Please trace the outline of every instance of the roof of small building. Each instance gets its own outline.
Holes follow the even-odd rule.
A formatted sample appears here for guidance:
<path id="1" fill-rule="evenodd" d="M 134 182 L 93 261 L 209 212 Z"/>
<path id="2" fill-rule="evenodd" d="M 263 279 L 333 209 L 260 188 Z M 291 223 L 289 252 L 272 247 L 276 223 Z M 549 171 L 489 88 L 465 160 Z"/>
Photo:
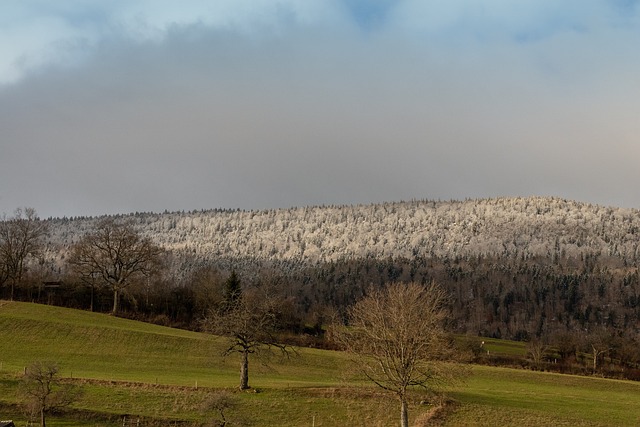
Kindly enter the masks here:
<path id="1" fill-rule="evenodd" d="M 15 423 L 14 425 L 13 421 L 0 421 L 0 427 L 15 427 Z"/>

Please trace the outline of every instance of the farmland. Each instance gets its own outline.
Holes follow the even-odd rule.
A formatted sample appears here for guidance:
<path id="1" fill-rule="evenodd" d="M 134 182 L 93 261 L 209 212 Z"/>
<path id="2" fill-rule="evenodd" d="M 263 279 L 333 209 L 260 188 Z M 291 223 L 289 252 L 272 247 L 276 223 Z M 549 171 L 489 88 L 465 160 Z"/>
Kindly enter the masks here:
<path id="1" fill-rule="evenodd" d="M 252 392 L 236 392 L 239 360 L 233 357 L 222 358 L 223 338 L 82 311 L 26 303 L 0 302 L 0 336 L 4 350 L 0 358 L 0 417 L 24 422 L 24 416 L 18 407 L 17 388 L 23 368 L 35 360 L 51 360 L 59 363 L 63 380 L 82 388 L 83 394 L 64 414 L 52 418 L 48 424 L 54 426 L 102 426 L 122 425 L 122 415 L 142 418 L 146 423 L 172 421 L 181 425 L 199 425 L 216 415 L 203 409 L 203 403 L 210 396 L 224 391 L 234 405 L 227 411 L 230 425 L 336 426 L 347 425 L 396 425 L 398 408 L 394 397 L 344 375 L 348 360 L 341 352 L 299 348 L 298 355 L 287 359 L 274 354 L 267 363 L 252 361 L 250 381 Z M 410 412 L 412 425 L 421 425 L 435 406 L 420 401 L 446 401 L 445 409 L 437 421 L 446 426 L 479 425 L 514 425 L 523 426 L 546 425 L 621 426 L 636 425 L 640 420 L 640 383 L 482 366 L 473 366 L 467 379 L 444 390 L 445 397 L 416 393 Z M 493 352 L 511 352 L 524 351 L 521 344 L 491 340 L 485 345 Z"/>

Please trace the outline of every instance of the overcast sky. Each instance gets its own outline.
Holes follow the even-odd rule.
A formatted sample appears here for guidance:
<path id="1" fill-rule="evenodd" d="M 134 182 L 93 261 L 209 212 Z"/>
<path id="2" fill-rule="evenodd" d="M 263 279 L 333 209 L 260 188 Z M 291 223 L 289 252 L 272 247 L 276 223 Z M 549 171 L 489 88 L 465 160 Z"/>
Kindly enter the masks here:
<path id="1" fill-rule="evenodd" d="M 606 205 L 640 208 L 640 3 L 635 0 L 191 0 L 3 0 L 0 4 L 0 213 L 11 215 L 16 207 L 34 207 L 42 217 L 221 208 L 255 209 L 330 204 L 347 204 L 416 199 L 456 199 L 504 196 L 555 196 Z"/>

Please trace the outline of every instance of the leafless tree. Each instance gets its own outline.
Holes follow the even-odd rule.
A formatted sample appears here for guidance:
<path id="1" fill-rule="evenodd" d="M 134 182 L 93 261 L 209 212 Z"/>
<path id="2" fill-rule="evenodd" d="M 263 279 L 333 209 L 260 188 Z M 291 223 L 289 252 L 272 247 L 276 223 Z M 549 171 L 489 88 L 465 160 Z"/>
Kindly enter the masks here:
<path id="1" fill-rule="evenodd" d="M 9 282 L 11 287 L 10 297 L 13 301 L 15 286 L 21 282 L 25 269 L 25 262 L 29 256 L 37 256 L 40 252 L 43 246 L 43 239 L 48 233 L 48 228 L 47 223 L 39 219 L 34 208 L 20 208 L 15 211 L 14 217 L 10 218 L 3 217 L 0 221 L 0 285 Z"/>
<path id="2" fill-rule="evenodd" d="M 152 275 L 159 267 L 159 263 L 163 250 L 149 239 L 141 236 L 130 223 L 120 223 L 111 218 L 101 222 L 95 231 L 84 236 L 78 243 L 73 246 L 68 262 L 81 277 L 97 278 L 113 290 L 113 314 L 117 313 L 120 294 L 137 278 Z"/>
<path id="3" fill-rule="evenodd" d="M 578 347 L 578 337 L 574 334 L 564 331 L 553 333 L 550 339 L 552 345 L 563 363 L 568 363 L 574 358 L 575 358 Z"/>
<path id="4" fill-rule="evenodd" d="M 338 328 L 335 332 L 337 338 L 354 357 L 356 369 L 368 379 L 384 389 L 397 394 L 401 404 L 401 427 L 408 427 L 408 392 L 413 386 L 431 390 L 435 385 L 449 382 L 454 379 L 457 370 L 449 366 L 444 367 L 440 361 L 448 356 L 452 348 L 452 344 L 444 330 L 444 325 L 447 315 L 446 304 L 447 296 L 439 286 L 432 284 L 426 287 L 415 283 L 408 284 L 392 284 L 380 290 L 375 290 L 358 302 L 350 309 L 348 319 L 349 323 L 348 327 Z"/>
<path id="5" fill-rule="evenodd" d="M 593 332 L 584 337 L 584 341 L 583 346 L 587 352 L 591 353 L 592 361 L 592 369 L 595 374 L 597 371 L 599 362 L 604 356 L 607 353 L 611 350 L 611 343 L 612 337 L 610 333 L 605 330 L 599 330 L 594 332 Z"/>
<path id="6" fill-rule="evenodd" d="M 539 368 L 550 348 L 548 344 L 542 339 L 535 338 L 527 343 L 527 353 L 530 358 L 534 364 L 536 368 Z"/>
<path id="7" fill-rule="evenodd" d="M 190 275 L 185 282 L 188 283 L 189 288 L 193 290 L 195 299 L 194 313 L 200 318 L 205 317 L 211 307 L 220 306 L 223 296 L 221 289 L 225 280 L 221 272 L 211 265 L 199 268 Z"/>
<path id="8" fill-rule="evenodd" d="M 237 406 L 237 402 L 229 392 L 223 390 L 210 393 L 202 404 L 202 411 L 206 414 L 214 412 L 216 417 L 211 421 L 211 425 L 217 427 L 225 427 L 229 421 L 227 417 L 227 412 Z"/>
<path id="9" fill-rule="evenodd" d="M 224 354 L 240 353 L 241 357 L 240 378 L 240 389 L 249 389 L 249 355 L 257 353 L 261 355 L 264 351 L 275 347 L 287 356 L 293 349 L 278 342 L 277 335 L 278 327 L 279 305 L 278 299 L 265 289 L 254 288 L 233 296 L 233 302 L 229 301 L 210 311 L 204 322 L 204 328 L 211 333 L 227 337 L 228 341 Z"/>
<path id="10" fill-rule="evenodd" d="M 58 378 L 59 368 L 55 362 L 35 362 L 26 368 L 19 390 L 19 394 L 23 398 L 30 415 L 34 417 L 38 415 L 40 419 L 40 423 L 41 427 L 46 427 L 46 414 L 50 411 L 63 408 L 69 405 L 78 398 L 79 394 L 77 390 L 68 385 L 61 385 Z"/>

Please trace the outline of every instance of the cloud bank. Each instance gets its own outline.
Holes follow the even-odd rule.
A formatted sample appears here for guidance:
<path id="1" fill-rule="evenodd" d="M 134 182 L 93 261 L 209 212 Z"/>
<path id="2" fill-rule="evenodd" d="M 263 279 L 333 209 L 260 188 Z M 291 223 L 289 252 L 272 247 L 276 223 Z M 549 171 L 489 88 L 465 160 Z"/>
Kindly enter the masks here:
<path id="1" fill-rule="evenodd" d="M 57 2 L 10 2 L 0 23 L 0 49 L 7 54 L 0 65 L 0 212 L 10 213 L 18 206 L 34 206 L 42 216 L 67 216 L 139 211 L 186 210 L 218 207 L 255 209 L 307 205 L 365 203 L 399 199 L 551 195 L 610 205 L 640 207 L 640 195 L 633 185 L 639 180 L 640 136 L 640 57 L 636 54 L 640 33 L 638 1 L 524 1 L 516 7 L 513 2 L 423 1 L 229 1 L 207 2 L 113 1 L 102 4 L 81 0 Z"/>

